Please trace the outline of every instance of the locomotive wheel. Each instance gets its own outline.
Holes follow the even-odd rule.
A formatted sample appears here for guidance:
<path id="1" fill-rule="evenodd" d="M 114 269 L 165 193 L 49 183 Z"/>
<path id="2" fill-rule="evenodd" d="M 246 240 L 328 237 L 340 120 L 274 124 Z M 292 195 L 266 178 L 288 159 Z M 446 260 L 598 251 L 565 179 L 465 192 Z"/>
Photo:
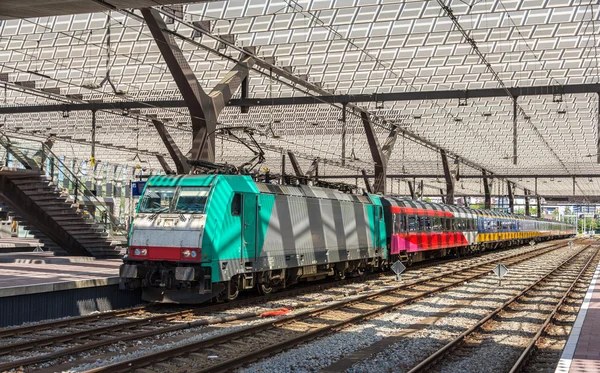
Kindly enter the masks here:
<path id="1" fill-rule="evenodd" d="M 230 280 L 230 285 L 229 283 L 228 289 L 225 290 L 226 293 L 225 300 L 229 301 L 233 301 L 234 300 L 238 297 L 239 293 L 239 280 L 236 278 Z"/>
<path id="2" fill-rule="evenodd" d="M 269 284 L 263 283 L 259 283 L 261 284 L 257 284 L 257 289 L 260 294 L 264 295 L 268 295 L 274 292 L 274 291 L 273 287 Z"/>

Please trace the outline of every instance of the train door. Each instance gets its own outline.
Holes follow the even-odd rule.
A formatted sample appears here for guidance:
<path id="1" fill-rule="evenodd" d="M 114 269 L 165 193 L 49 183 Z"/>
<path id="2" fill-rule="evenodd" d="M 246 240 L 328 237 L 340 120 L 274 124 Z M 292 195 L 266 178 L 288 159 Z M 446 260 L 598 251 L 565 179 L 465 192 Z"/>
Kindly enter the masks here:
<path id="1" fill-rule="evenodd" d="M 242 223 L 242 261 L 246 262 L 255 262 L 257 254 L 257 239 L 258 217 L 258 194 L 250 194 L 247 193 L 243 194 Z"/>
<path id="2" fill-rule="evenodd" d="M 382 206 L 373 205 L 374 217 L 374 235 L 375 239 L 373 243 L 374 247 L 374 248 L 379 249 L 382 245 L 380 234 L 381 232 L 381 224 L 383 217 L 383 210 Z"/>

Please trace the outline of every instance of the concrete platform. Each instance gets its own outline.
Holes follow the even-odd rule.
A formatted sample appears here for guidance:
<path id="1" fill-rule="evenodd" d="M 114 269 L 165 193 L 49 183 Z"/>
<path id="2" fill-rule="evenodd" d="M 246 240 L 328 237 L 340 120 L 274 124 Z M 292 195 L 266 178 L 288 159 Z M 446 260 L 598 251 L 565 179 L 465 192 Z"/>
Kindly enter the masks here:
<path id="1" fill-rule="evenodd" d="M 579 312 L 555 373 L 596 372 L 600 372 L 600 264 L 595 272 Z"/>
<path id="2" fill-rule="evenodd" d="M 44 244 L 37 239 L 33 238 L 24 238 L 10 237 L 8 238 L 0 238 L 0 253 L 28 252 L 32 252 L 39 247 L 44 248 Z"/>
<path id="3" fill-rule="evenodd" d="M 45 319 L 88 314 L 95 311 L 104 311 L 131 306 L 142 303 L 140 293 L 119 290 L 118 270 L 122 261 L 118 259 L 100 260 L 84 257 L 55 257 L 50 253 L 14 253 L 12 254 L 0 254 L 0 327 Z"/>

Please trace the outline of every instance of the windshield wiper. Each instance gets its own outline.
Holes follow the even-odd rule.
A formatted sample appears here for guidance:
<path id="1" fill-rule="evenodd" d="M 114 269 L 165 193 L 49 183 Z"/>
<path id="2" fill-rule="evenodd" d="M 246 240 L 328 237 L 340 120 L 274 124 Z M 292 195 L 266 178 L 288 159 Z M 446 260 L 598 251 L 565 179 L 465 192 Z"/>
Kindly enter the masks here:
<path id="1" fill-rule="evenodd" d="M 165 212 L 169 210 L 169 207 L 165 207 L 160 209 L 154 213 L 149 217 L 149 220 L 155 220 L 160 213 Z"/>

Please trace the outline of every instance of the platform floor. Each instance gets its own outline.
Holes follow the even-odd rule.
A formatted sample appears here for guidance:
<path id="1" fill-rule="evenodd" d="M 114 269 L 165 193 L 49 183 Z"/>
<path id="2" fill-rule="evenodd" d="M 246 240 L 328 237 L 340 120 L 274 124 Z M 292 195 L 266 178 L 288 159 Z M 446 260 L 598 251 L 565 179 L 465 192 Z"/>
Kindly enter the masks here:
<path id="1" fill-rule="evenodd" d="M 555 373 L 596 372 L 600 372 L 600 264 L 596 270 L 587 292 L 568 340 Z"/>
<path id="2" fill-rule="evenodd" d="M 118 275 L 119 267 L 123 261 L 119 259 L 98 260 L 86 257 L 56 257 L 49 253 L 2 253 L 0 257 L 0 298 L 5 297 L 26 294 L 31 294 L 96 286 L 113 285 L 119 282 Z"/>

